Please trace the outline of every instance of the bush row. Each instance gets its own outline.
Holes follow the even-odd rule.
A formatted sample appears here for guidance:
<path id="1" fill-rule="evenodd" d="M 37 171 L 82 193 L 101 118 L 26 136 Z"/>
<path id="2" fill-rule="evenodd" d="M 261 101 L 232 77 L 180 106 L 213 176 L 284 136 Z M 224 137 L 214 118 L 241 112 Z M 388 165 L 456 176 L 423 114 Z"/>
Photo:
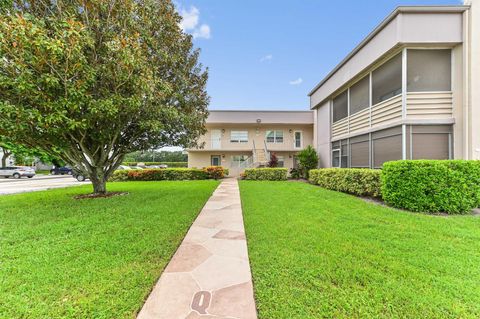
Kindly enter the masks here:
<path id="1" fill-rule="evenodd" d="M 329 168 L 327 169 L 318 169 L 310 170 L 309 175 L 309 179 L 310 183 L 332 190 L 343 192 L 360 196 L 381 197 L 381 170 L 365 169 L 359 169 L 351 168 L 353 169 L 341 168 Z"/>
<path id="2" fill-rule="evenodd" d="M 247 169 L 244 171 L 243 178 L 247 180 L 265 180 L 274 181 L 287 180 L 288 168 L 253 168 L 251 169 Z"/>
<path id="3" fill-rule="evenodd" d="M 480 206 L 480 161 L 454 160 L 408 160 L 388 162 L 383 165 L 382 176 L 382 192 L 384 201 L 391 206 L 421 212 L 466 213 Z"/>
<path id="4" fill-rule="evenodd" d="M 170 168 L 184 167 L 188 167 L 188 162 L 123 162 L 122 165 L 131 166 L 136 166 L 139 164 L 137 163 L 142 163 L 146 165 L 146 166 L 157 165 L 166 165 Z"/>
<path id="5" fill-rule="evenodd" d="M 391 206 L 412 211 L 433 213 L 442 212 L 452 214 L 466 213 L 480 206 L 480 161 L 452 160 L 403 160 L 384 163 L 382 170 L 336 168 L 311 170 L 309 181 L 313 184 L 329 189 L 361 196 L 367 196 L 383 198 L 386 203 Z"/>
<path id="6" fill-rule="evenodd" d="M 110 181 L 151 181 L 174 180 L 195 180 L 216 179 L 220 179 L 229 174 L 227 170 L 221 167 L 208 167 L 203 169 L 174 168 L 158 169 L 132 170 L 121 170 L 117 171 L 111 176 Z"/>

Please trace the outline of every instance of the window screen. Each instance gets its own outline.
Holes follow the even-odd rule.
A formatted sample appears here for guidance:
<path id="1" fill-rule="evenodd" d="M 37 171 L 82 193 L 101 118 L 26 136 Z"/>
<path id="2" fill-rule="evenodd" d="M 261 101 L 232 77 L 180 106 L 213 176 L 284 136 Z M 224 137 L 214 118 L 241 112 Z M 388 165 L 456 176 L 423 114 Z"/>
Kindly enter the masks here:
<path id="1" fill-rule="evenodd" d="M 341 94 L 335 98 L 333 100 L 333 122 L 335 122 L 344 118 L 348 116 L 348 108 L 347 91 L 346 91 Z"/>
<path id="2" fill-rule="evenodd" d="M 401 94 L 402 90 L 402 57 L 400 53 L 393 58 L 381 66 L 372 73 L 372 92 L 373 98 L 372 104 L 374 105 L 397 95 Z"/>
<path id="3" fill-rule="evenodd" d="M 355 84 L 350 88 L 350 114 L 353 114 L 369 107 L 369 76 L 367 76 Z"/>
<path id="4" fill-rule="evenodd" d="M 451 91 L 451 49 L 429 50 L 409 50 L 407 52 L 407 92 L 414 92 L 439 91 Z"/>
<path id="5" fill-rule="evenodd" d="M 276 130 L 274 131 L 266 131 L 266 141 L 269 143 L 283 143 L 283 131 L 281 130 Z"/>
<path id="6" fill-rule="evenodd" d="M 351 167 L 354 168 L 366 168 L 370 167 L 370 163 L 369 159 L 370 155 L 370 147 L 369 136 L 370 135 L 366 134 L 361 136 L 355 137 L 350 139 L 350 145 Z"/>
<path id="7" fill-rule="evenodd" d="M 425 125 L 421 126 L 411 126 L 411 138 L 412 142 L 411 149 L 412 152 L 411 159 L 449 159 L 451 153 L 451 145 L 450 141 L 451 137 L 452 126 L 448 125 Z"/>
<path id="8" fill-rule="evenodd" d="M 381 168 L 384 162 L 402 159 L 402 141 L 401 126 L 393 128 L 372 133 L 372 144 L 373 166 L 375 168 Z"/>
<path id="9" fill-rule="evenodd" d="M 342 140 L 341 143 L 341 166 L 342 168 L 346 168 L 349 167 L 348 158 L 348 140 Z"/>
<path id="10" fill-rule="evenodd" d="M 231 136 L 230 140 L 231 142 L 244 143 L 248 142 L 248 131 L 231 131 Z"/>

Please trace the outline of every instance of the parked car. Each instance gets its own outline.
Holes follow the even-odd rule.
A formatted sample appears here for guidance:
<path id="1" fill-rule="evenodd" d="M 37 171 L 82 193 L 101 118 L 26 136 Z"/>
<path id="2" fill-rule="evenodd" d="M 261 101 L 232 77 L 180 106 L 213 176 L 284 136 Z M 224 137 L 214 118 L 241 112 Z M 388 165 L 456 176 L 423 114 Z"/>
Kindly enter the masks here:
<path id="1" fill-rule="evenodd" d="M 131 170 L 132 168 L 128 166 L 124 165 L 119 165 L 117 169 L 118 170 Z"/>
<path id="2" fill-rule="evenodd" d="M 145 168 L 138 166 L 131 166 L 131 169 L 138 170 L 142 170 Z"/>
<path id="3" fill-rule="evenodd" d="M 7 167 L 1 167 L 0 170 L 0 176 L 2 176 L 6 178 L 12 177 L 18 179 L 22 177 L 26 177 L 31 178 L 35 176 L 35 171 L 34 169 L 30 167 L 20 166 L 11 166 Z"/>
<path id="4" fill-rule="evenodd" d="M 72 175 L 73 171 L 72 168 L 64 166 L 65 167 L 55 167 L 50 170 L 50 173 L 53 175 Z"/>
<path id="5" fill-rule="evenodd" d="M 73 169 L 72 171 L 72 175 L 77 181 L 82 182 L 86 180 L 88 178 L 85 175 L 78 170 L 77 169 Z"/>

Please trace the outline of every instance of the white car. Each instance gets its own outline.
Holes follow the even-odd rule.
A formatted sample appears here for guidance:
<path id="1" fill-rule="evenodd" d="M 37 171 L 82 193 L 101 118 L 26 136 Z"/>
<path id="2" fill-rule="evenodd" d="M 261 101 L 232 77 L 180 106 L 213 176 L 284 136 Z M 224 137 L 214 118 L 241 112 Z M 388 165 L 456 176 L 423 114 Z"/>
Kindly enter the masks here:
<path id="1" fill-rule="evenodd" d="M 18 179 L 22 177 L 26 177 L 30 178 L 34 177 L 36 173 L 34 169 L 30 167 L 18 166 L 11 166 L 7 167 L 1 167 L 0 170 L 0 176 L 2 176 L 6 178 L 12 177 Z"/>
<path id="2" fill-rule="evenodd" d="M 132 168 L 128 166 L 124 165 L 119 165 L 117 169 L 118 170 L 131 170 Z"/>

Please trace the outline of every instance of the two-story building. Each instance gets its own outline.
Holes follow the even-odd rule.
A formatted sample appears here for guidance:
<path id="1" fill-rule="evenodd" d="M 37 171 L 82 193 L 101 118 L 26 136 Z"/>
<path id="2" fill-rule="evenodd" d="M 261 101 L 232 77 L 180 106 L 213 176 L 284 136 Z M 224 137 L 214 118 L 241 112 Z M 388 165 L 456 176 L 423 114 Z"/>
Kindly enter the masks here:
<path id="1" fill-rule="evenodd" d="M 455 6 L 399 7 L 392 13 L 309 93 L 311 109 L 315 111 L 315 145 L 319 154 L 321 167 L 360 167 L 380 168 L 385 161 L 403 159 L 480 159 L 480 7 L 479 2 L 469 5 Z"/>
<path id="2" fill-rule="evenodd" d="M 198 148 L 188 150 L 188 166 L 199 168 L 212 165 L 225 167 L 230 169 L 232 175 L 236 175 L 248 167 L 258 167 L 267 165 L 271 154 L 275 153 L 280 167 L 292 168 L 296 166 L 296 154 L 307 145 L 313 145 L 313 111 L 211 111 L 206 123 L 207 133 L 201 137 Z"/>

